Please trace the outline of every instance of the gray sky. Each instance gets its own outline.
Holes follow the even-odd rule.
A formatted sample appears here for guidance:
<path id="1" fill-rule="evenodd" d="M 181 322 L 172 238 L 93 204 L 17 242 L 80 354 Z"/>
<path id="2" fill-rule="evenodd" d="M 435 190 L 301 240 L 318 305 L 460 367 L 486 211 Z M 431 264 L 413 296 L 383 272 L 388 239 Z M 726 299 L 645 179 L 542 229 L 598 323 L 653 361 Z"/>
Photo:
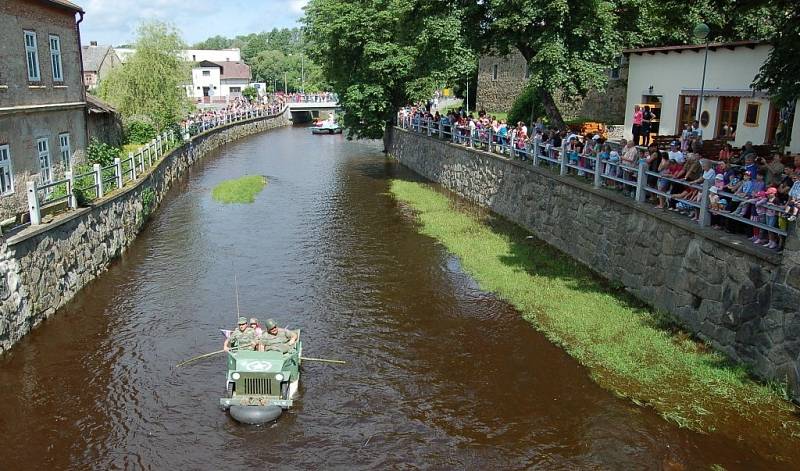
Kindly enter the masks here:
<path id="1" fill-rule="evenodd" d="M 135 35 L 136 26 L 143 20 L 154 19 L 170 22 L 181 30 L 184 40 L 190 45 L 211 36 L 222 35 L 227 37 L 279 28 L 296 26 L 307 0 L 71 0 L 83 8 L 86 13 L 84 20 L 81 24 L 81 38 L 84 45 L 96 40 L 100 44 L 118 45 L 131 42 Z"/>

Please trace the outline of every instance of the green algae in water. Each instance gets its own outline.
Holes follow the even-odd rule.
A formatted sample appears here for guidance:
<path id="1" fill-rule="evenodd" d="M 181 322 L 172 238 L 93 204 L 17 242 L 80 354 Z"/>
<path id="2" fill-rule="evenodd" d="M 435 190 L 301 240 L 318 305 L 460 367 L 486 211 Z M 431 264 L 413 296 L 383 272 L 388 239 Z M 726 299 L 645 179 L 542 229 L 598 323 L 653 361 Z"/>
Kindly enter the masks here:
<path id="1" fill-rule="evenodd" d="M 236 179 L 227 180 L 220 183 L 212 190 L 212 195 L 213 199 L 224 204 L 241 203 L 253 203 L 257 194 L 261 192 L 267 184 L 267 180 L 265 176 L 257 175 L 246 176 Z"/>
<path id="2" fill-rule="evenodd" d="M 600 279 L 588 269 L 540 241 L 527 239 L 528 232 L 513 224 L 495 219 L 486 221 L 457 207 L 447 196 L 423 184 L 392 179 L 389 191 L 397 200 L 411 206 L 419 223 L 418 231 L 437 240 L 461 260 L 463 269 L 476 279 L 481 287 L 514 305 L 526 319 L 589 370 L 592 378 L 602 386 L 638 404 L 650 405 L 666 419 L 693 430 L 708 432 L 724 429 L 729 433 L 751 426 L 750 439 L 762 440 L 756 433 L 764 433 L 764 440 L 778 440 L 792 447 L 800 436 L 800 425 L 794 407 L 774 393 L 770 387 L 751 381 L 743 367 L 728 364 L 721 355 L 698 350 L 695 343 L 659 328 L 655 313 L 604 287 Z"/>

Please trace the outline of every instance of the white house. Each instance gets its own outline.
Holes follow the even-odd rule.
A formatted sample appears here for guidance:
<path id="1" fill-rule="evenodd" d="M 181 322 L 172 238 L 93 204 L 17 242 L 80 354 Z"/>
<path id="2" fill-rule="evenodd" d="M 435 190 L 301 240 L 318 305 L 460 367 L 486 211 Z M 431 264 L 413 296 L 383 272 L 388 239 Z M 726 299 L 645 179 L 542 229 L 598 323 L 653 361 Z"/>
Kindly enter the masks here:
<path id="1" fill-rule="evenodd" d="M 708 56 L 702 106 L 699 101 L 705 51 L 705 45 L 685 45 L 624 50 L 629 62 L 625 122 L 625 137 L 631 139 L 634 105 L 649 105 L 657 117 L 652 127 L 653 134 L 674 135 L 680 134 L 683 125 L 696 119 L 699 105 L 704 138 L 728 138 L 735 147 L 750 141 L 757 145 L 773 143 L 779 126 L 780 107 L 772 104 L 764 91 L 751 89 L 751 84 L 771 50 L 769 43 L 754 41 L 742 41 L 727 43 L 711 43 L 708 48 Z M 788 149 L 792 153 L 800 152 L 800 113 L 795 113 L 791 143 Z"/>
<path id="2" fill-rule="evenodd" d="M 192 85 L 187 87 L 187 95 L 203 102 L 226 101 L 231 98 L 241 96 L 241 92 L 249 85 L 251 77 L 250 67 L 242 62 L 224 61 L 217 62 L 203 61 L 196 64 L 192 70 Z"/>
<path id="3" fill-rule="evenodd" d="M 193 62 L 211 61 L 212 62 L 238 62 L 242 61 L 239 47 L 230 49 L 211 50 L 191 49 L 184 50 L 180 53 L 186 61 Z"/>

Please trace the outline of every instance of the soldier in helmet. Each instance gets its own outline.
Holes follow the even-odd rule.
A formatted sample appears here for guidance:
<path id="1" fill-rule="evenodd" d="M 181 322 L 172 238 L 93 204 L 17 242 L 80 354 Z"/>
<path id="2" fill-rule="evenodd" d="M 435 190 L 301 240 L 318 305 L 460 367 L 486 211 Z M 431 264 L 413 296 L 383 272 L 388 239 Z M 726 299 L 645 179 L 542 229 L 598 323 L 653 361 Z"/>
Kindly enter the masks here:
<path id="1" fill-rule="evenodd" d="M 247 349 L 256 349 L 258 345 L 256 341 L 255 330 L 248 326 L 248 322 L 246 317 L 238 317 L 238 328 L 232 332 L 223 345 L 223 350 L 228 352 L 230 348 Z"/>
<path id="2" fill-rule="evenodd" d="M 296 333 L 288 330 L 279 328 L 273 319 L 268 319 L 265 323 L 265 330 L 258 339 L 258 351 L 264 351 L 275 350 L 285 353 L 292 349 L 298 338 Z"/>

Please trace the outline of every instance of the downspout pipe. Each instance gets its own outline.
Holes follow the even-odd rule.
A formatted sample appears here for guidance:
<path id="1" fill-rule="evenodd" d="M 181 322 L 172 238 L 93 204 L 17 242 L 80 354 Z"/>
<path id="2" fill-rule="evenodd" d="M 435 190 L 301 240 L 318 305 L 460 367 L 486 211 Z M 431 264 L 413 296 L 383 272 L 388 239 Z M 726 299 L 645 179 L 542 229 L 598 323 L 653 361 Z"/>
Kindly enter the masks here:
<path id="1" fill-rule="evenodd" d="M 84 107 L 84 128 L 85 142 L 88 149 L 89 143 L 89 116 L 87 96 L 84 80 L 84 70 L 82 52 L 82 47 L 80 29 L 80 25 L 84 18 L 85 13 L 82 11 L 78 11 L 79 17 L 78 21 L 76 22 L 77 42 L 80 67 L 80 78 L 82 99 L 85 104 Z"/>

